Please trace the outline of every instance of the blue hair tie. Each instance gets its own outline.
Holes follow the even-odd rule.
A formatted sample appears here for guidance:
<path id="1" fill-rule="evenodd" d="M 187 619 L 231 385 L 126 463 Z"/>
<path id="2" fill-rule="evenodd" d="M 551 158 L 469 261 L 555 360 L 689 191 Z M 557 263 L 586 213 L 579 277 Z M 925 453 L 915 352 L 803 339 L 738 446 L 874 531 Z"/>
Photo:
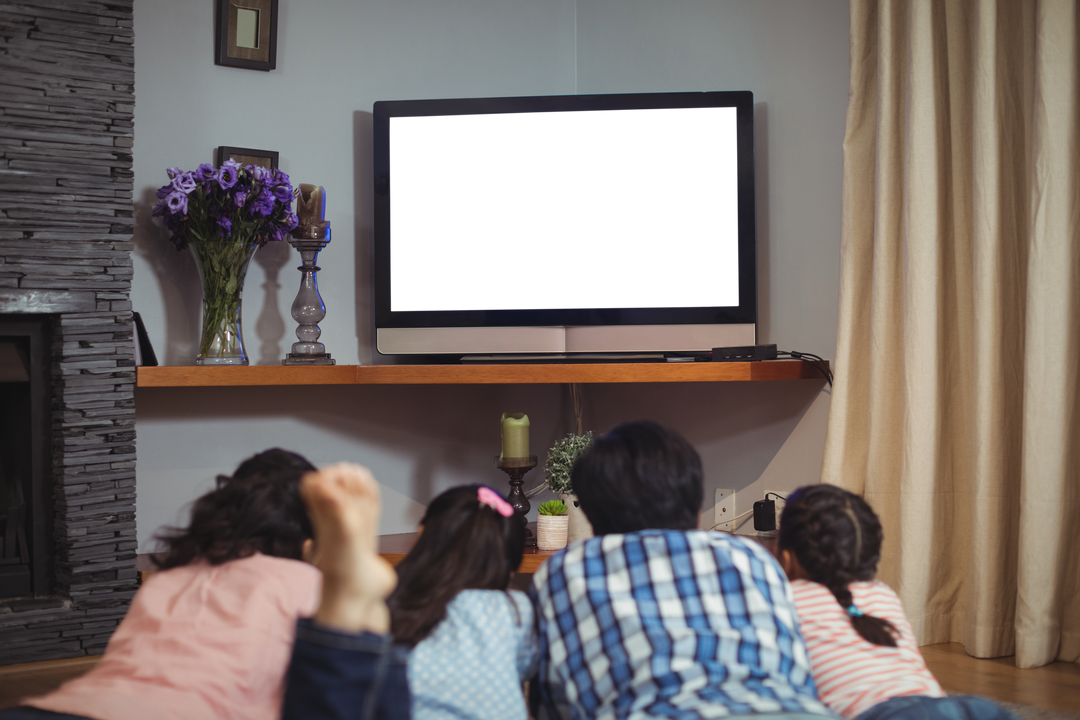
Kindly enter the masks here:
<path id="1" fill-rule="evenodd" d="M 853 603 L 847 608 L 847 612 L 850 617 L 854 618 L 859 617 L 863 617 L 863 612 L 857 608 Z"/>

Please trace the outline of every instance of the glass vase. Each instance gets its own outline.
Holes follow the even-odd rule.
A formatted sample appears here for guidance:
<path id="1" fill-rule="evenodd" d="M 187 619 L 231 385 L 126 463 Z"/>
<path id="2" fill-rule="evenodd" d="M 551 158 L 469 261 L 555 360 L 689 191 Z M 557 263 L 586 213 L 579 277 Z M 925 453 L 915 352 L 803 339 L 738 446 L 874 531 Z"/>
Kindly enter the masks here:
<path id="1" fill-rule="evenodd" d="M 249 365 L 243 343 L 241 317 L 242 291 L 248 266 L 258 246 L 254 242 L 228 238 L 216 238 L 204 241 L 190 241 L 188 245 L 195 259 L 203 288 L 202 315 L 202 327 L 196 365 Z"/>

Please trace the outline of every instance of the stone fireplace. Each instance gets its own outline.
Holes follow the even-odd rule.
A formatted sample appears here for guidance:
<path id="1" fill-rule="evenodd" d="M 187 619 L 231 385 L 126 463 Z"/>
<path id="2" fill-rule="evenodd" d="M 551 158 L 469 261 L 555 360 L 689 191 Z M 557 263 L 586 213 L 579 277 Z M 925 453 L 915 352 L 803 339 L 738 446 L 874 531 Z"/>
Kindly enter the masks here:
<path id="1" fill-rule="evenodd" d="M 3 430 L 10 438 L 0 462 L 0 664 L 101 653 L 137 589 L 135 522 L 135 454 L 134 367 L 130 294 L 132 216 L 133 32 L 131 0 L 83 1 L 48 7 L 13 2 L 0 11 L 5 30 L 0 39 L 0 317 L 0 400 L 4 401 Z"/>

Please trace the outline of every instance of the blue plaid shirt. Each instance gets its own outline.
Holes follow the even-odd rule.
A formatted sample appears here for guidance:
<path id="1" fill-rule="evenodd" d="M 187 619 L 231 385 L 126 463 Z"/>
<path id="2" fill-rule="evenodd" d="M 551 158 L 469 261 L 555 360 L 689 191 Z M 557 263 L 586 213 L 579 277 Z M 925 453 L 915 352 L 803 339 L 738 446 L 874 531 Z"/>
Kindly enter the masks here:
<path id="1" fill-rule="evenodd" d="M 536 573 L 531 593 L 538 609 L 540 656 L 538 684 L 541 704 L 548 717 L 620 719 L 645 717 L 710 718 L 759 713 L 803 713 L 831 715 L 817 698 L 806 649 L 799 632 L 790 584 L 775 559 L 756 542 L 710 531 L 647 530 L 628 534 L 599 536 L 573 545 L 551 557 Z"/>

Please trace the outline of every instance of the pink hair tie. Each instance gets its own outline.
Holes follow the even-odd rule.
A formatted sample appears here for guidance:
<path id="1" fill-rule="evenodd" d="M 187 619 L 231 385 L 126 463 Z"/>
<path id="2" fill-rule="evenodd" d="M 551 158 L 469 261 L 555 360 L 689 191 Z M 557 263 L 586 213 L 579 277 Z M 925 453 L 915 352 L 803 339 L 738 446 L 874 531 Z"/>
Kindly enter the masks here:
<path id="1" fill-rule="evenodd" d="M 504 517 L 511 517 L 514 513 L 513 507 L 494 491 L 486 486 L 481 486 L 478 490 L 478 498 L 481 505 L 485 505 L 490 507 Z"/>

